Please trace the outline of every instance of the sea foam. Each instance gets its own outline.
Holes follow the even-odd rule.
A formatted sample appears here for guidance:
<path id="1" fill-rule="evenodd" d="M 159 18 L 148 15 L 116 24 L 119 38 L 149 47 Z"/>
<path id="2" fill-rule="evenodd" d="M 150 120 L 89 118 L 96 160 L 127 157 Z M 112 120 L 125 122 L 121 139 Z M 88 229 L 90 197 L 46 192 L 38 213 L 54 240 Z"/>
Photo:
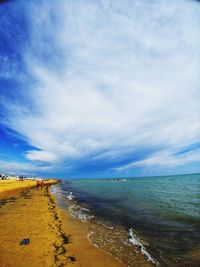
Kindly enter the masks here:
<path id="1" fill-rule="evenodd" d="M 129 236 L 130 236 L 129 240 L 131 244 L 140 248 L 142 254 L 146 257 L 148 261 L 150 261 L 156 265 L 158 265 L 158 262 L 155 260 L 153 258 L 148 252 L 140 240 L 136 235 L 135 233 L 134 235 L 134 230 L 131 228 L 129 231 Z"/>

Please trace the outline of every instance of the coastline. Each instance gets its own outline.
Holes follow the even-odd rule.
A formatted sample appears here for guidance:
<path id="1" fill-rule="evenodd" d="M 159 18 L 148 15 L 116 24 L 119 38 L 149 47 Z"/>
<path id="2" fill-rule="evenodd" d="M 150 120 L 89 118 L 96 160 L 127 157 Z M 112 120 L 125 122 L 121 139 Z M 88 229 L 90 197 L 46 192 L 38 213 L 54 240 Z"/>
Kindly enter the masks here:
<path id="1" fill-rule="evenodd" d="M 4 197 L 0 199 L 0 262 L 1 267 L 46 266 L 50 266 L 101 267 L 144 266 L 148 267 L 157 265 L 162 266 L 189 266 L 191 262 L 193 266 L 199 266 L 199 259 L 200 253 L 199 246 L 191 246 L 190 250 L 186 251 L 182 258 L 176 256 L 175 260 L 170 264 L 160 261 L 158 257 L 155 257 L 142 235 L 133 228 L 123 228 L 123 225 L 107 220 L 107 216 L 95 217 L 95 209 L 86 202 L 82 202 L 79 196 L 68 183 L 64 183 L 56 185 L 59 181 L 54 180 L 52 186 L 37 189 L 35 183 L 31 185 L 17 181 L 18 186 L 13 186 L 13 190 L 3 190 L 1 186 L 5 181 L 0 181 L 0 192 L 4 192 Z M 21 246 L 20 243 L 25 238 L 30 240 L 30 244 Z M 186 242 L 188 237 L 184 235 Z M 152 261 L 156 260 L 155 265 Z M 27 188 L 23 189 L 26 184 Z M 149 258 L 153 256 L 152 260 Z"/>
<path id="2" fill-rule="evenodd" d="M 66 211 L 58 207 L 56 199 L 50 191 L 47 185 L 42 189 L 33 188 L 35 183 L 27 184 L 20 182 L 18 186 L 3 191 L 1 186 L 0 203 L 0 234 L 1 238 L 0 257 L 1 267 L 5 267 L 46 266 L 62 266 L 109 267 L 123 267 L 125 265 L 106 253 L 102 250 L 97 248 L 88 241 L 87 236 L 87 225 L 84 225 L 76 219 L 71 217 Z M 19 245 L 23 239 L 29 239 L 29 244 L 25 245 Z M 51 181 L 48 185 L 54 184 L 58 182 L 54 180 L 54 182 Z"/>
<path id="3" fill-rule="evenodd" d="M 199 209 L 198 211 L 199 201 L 198 189 L 199 181 L 199 174 L 195 180 L 190 190 L 185 189 L 190 187 L 190 177 L 183 177 L 183 180 L 172 176 L 163 181 L 162 177 L 150 179 L 147 184 L 145 179 L 129 180 L 126 183 L 120 184 L 115 181 L 109 181 L 102 184 L 102 180 L 73 180 L 65 181 L 61 184 L 52 187 L 52 191 L 60 201 L 66 211 L 83 225 L 87 225 L 87 229 L 88 237 L 93 245 L 105 251 L 126 264 L 126 266 L 185 266 L 199 266 Z M 157 203 L 156 199 L 160 199 L 160 204 Z M 179 189 L 182 183 L 181 191 L 181 195 Z"/>
<path id="4" fill-rule="evenodd" d="M 70 254 L 75 256 L 75 262 L 73 262 L 73 266 L 81 267 L 125 267 L 126 265 L 116 259 L 111 255 L 107 254 L 105 251 L 94 246 L 94 244 L 89 241 L 88 236 L 88 225 L 81 222 L 76 218 L 73 217 L 65 210 L 61 208 L 59 210 L 60 218 L 64 221 L 63 228 L 65 232 L 69 233 L 69 242 L 67 246 L 67 249 Z"/>
<path id="5" fill-rule="evenodd" d="M 84 214 L 84 212 L 88 212 L 88 209 L 75 201 L 71 191 L 69 195 L 61 193 L 60 187 L 59 185 L 52 188 L 52 192 L 56 197 L 56 201 L 58 205 L 67 217 L 66 224 L 67 229 L 72 235 L 74 242 L 70 243 L 68 247 L 70 248 L 72 252 L 79 256 L 80 261 L 82 262 L 82 266 L 91 267 L 95 266 L 129 266 L 151 267 L 157 265 L 141 244 L 137 238 L 137 244 L 133 242 L 133 237 L 121 226 L 114 227 L 96 219 L 92 214 Z M 102 259 L 100 263 L 95 261 L 91 266 L 88 261 L 93 253 L 94 260 L 96 258 Z M 115 260 L 115 262 L 106 262 L 105 256 L 106 255 Z M 105 263 L 102 265 L 102 261 L 105 261 Z"/>

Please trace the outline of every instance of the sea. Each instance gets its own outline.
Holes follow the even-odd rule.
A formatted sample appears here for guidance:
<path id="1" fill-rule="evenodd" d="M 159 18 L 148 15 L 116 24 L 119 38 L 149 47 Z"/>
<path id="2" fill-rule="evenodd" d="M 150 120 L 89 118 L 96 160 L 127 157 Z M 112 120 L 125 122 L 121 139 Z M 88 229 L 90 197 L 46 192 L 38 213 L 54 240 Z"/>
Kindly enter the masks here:
<path id="1" fill-rule="evenodd" d="M 137 266 L 135 263 L 138 254 L 142 254 L 145 259 L 153 265 L 158 266 L 167 266 L 171 267 L 176 266 L 200 266 L 200 174 L 192 174 L 190 175 L 162 176 L 137 178 L 101 179 L 69 179 L 60 184 L 53 187 L 53 192 L 64 203 L 64 207 L 68 210 L 70 214 L 83 222 L 88 224 L 88 238 L 95 246 L 103 249 L 117 258 L 128 266 Z"/>

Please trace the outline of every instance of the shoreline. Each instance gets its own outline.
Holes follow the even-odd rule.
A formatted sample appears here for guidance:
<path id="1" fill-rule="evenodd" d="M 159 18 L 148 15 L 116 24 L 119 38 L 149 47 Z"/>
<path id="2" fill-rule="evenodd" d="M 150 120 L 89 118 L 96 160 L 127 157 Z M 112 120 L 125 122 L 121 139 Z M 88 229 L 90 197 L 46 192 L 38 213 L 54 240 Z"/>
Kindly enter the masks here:
<path id="1" fill-rule="evenodd" d="M 126 265 L 111 255 L 107 253 L 102 249 L 95 246 L 88 238 L 88 225 L 71 216 L 67 210 L 60 204 L 58 198 L 56 198 L 56 203 L 59 208 L 60 219 L 61 217 L 64 222 L 63 227 L 64 231 L 70 233 L 70 241 L 67 247 L 69 252 L 73 255 L 75 255 L 76 260 L 73 264 L 73 266 L 81 267 L 125 267 Z"/>
<path id="2" fill-rule="evenodd" d="M 107 225 L 107 222 L 99 222 L 91 213 L 86 215 L 81 213 L 83 210 L 87 212 L 90 211 L 84 206 L 82 206 L 74 200 L 74 198 L 71 192 L 67 195 L 63 195 L 56 185 L 56 190 L 52 189 L 53 193 L 56 197 L 59 207 L 67 214 L 68 222 L 68 226 L 73 234 L 77 239 L 86 239 L 86 236 L 91 245 L 97 249 L 97 250 L 107 254 L 116 260 L 120 266 L 130 266 L 150 267 L 158 265 L 150 256 L 145 249 L 141 244 L 142 243 L 133 244 L 132 240 L 130 240 L 130 234 L 121 226 L 112 226 L 111 224 Z M 77 233 L 77 229 L 82 229 L 81 233 L 78 233 L 78 237 L 76 237 Z M 80 210 L 81 214 L 78 214 Z M 104 266 L 110 266 L 109 264 Z"/>
<path id="3" fill-rule="evenodd" d="M 11 190 L 0 190 L 0 234 L 1 238 L 0 257 L 1 267 L 20 267 L 31 266 L 35 267 L 46 266 L 59 266 L 106 267 L 123 267 L 124 265 L 100 249 L 91 244 L 87 238 L 87 226 L 81 224 L 78 220 L 71 217 L 66 211 L 59 207 L 56 198 L 50 191 L 48 186 L 38 189 L 32 184 L 24 188 L 22 182 L 19 182 L 20 186 Z M 25 245 L 19 245 L 23 239 L 29 239 L 29 244 Z"/>

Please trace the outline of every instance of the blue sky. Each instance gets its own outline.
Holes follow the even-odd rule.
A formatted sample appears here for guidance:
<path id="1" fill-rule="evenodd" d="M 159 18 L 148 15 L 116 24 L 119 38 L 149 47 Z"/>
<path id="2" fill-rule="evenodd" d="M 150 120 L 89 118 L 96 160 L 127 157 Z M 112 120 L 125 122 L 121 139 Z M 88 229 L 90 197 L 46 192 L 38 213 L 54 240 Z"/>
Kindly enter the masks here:
<path id="1" fill-rule="evenodd" d="M 103 0 L 33 1 L 18 0 L 0 4 L 0 172 L 13 173 L 21 173 L 31 175 L 69 177 L 113 177 L 159 175 L 200 172 L 200 5 L 198 1 L 186 0 L 133 0 Z"/>

